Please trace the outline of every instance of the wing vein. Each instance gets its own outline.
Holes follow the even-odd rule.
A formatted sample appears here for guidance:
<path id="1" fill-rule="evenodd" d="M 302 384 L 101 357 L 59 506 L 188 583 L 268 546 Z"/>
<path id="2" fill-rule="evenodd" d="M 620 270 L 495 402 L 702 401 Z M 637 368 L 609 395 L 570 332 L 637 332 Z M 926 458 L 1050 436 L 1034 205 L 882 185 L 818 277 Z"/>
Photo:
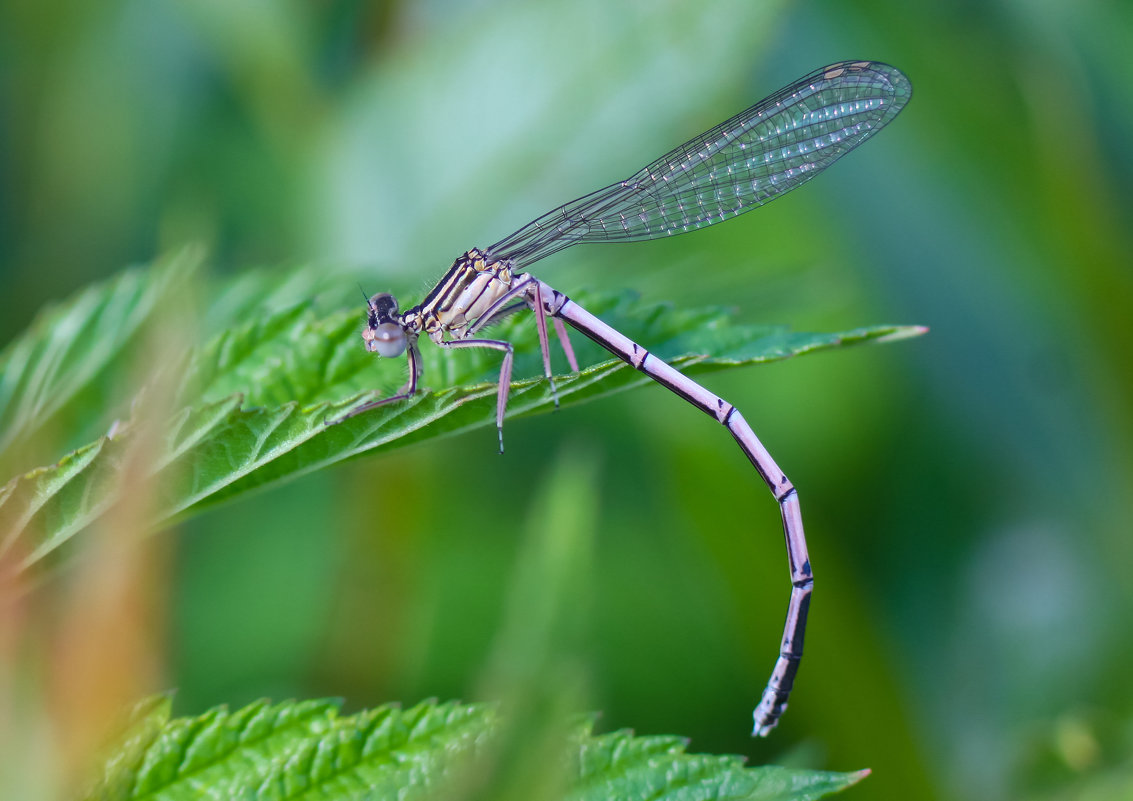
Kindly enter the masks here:
<path id="1" fill-rule="evenodd" d="M 623 180 L 576 199 L 537 218 L 488 249 L 489 257 L 511 260 L 522 268 L 574 244 L 634 241 L 667 237 L 715 224 L 767 203 L 806 182 L 889 123 L 906 105 L 911 96 L 911 84 L 899 70 L 879 62 L 845 61 L 817 70 L 673 150 Z"/>

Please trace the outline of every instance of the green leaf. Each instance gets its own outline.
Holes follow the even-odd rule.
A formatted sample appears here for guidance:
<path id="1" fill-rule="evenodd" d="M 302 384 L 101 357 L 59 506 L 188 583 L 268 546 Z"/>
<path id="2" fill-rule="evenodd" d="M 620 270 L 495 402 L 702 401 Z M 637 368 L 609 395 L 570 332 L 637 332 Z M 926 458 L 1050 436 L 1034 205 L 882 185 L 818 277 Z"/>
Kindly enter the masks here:
<path id="1" fill-rule="evenodd" d="M 40 562 L 123 499 L 125 475 L 135 501 L 146 490 L 151 527 L 156 528 L 227 499 L 352 458 L 493 424 L 499 354 L 479 350 L 448 353 L 423 342 L 424 390 L 408 401 L 382 407 L 331 426 L 326 424 L 360 401 L 393 391 L 404 379 L 404 360 L 376 358 L 364 350 L 359 339 L 362 317 L 357 309 L 320 314 L 308 299 L 327 278 L 310 269 L 275 275 L 265 270 L 210 291 L 206 325 L 220 331 L 201 347 L 168 354 L 132 372 L 121 369 L 145 331 L 166 331 L 174 309 L 185 306 L 187 275 L 193 274 L 198 257 L 188 253 L 89 289 L 51 311 L 0 356 L 0 414 L 6 422 L 2 441 L 13 442 L 68 408 L 81 408 L 85 390 L 140 373 L 150 379 L 145 391 L 135 393 L 129 420 L 111 420 L 114 410 L 96 403 L 92 426 L 109 432 L 50 465 L 15 476 L 0 491 L 0 557 L 16 548 L 23 567 Z M 630 294 L 578 293 L 575 300 L 680 369 L 693 375 L 848 345 L 895 340 L 923 332 L 917 327 L 881 326 L 832 334 L 791 332 L 782 327 L 739 324 L 724 309 L 682 309 L 642 302 Z M 556 376 L 557 394 L 563 407 L 651 381 L 588 340 L 575 342 L 581 372 Z M 516 344 L 515 376 L 541 376 L 541 358 L 531 315 L 517 314 L 498 325 L 499 336 Z M 509 417 L 547 412 L 555 406 L 551 389 L 543 378 L 525 377 L 511 383 Z M 167 300 L 175 289 L 179 304 Z M 176 384 L 163 393 L 162 382 Z"/>
<path id="2" fill-rule="evenodd" d="M 103 774 L 96 797 L 107 798 L 124 798 L 131 792 L 136 782 L 138 771 L 150 750 L 156 743 L 170 723 L 172 705 L 169 696 L 156 696 L 138 703 L 132 711 L 114 750 L 106 759 L 103 768 Z"/>
<path id="3" fill-rule="evenodd" d="M 774 799 L 816 799 L 849 787 L 868 775 L 868 771 L 845 773 L 800 770 L 774 766 L 745 768 L 741 757 L 686 754 L 686 740 L 674 737 L 636 737 L 625 731 L 599 736 L 586 736 L 580 742 L 577 781 L 568 798 L 598 801 L 609 799 L 755 799 L 770 801 Z"/>
<path id="4" fill-rule="evenodd" d="M 87 288 L 66 302 L 43 310 L 26 333 L 0 351 L 0 457 L 20 447 L 50 426 L 61 426 L 77 434 L 91 423 L 91 409 L 101 409 L 110 386 L 124 378 L 123 371 L 136 348 L 145 326 L 192 281 L 200 266 L 203 254 L 197 249 L 185 249 L 154 264 L 150 269 L 129 269 L 108 282 Z"/>
<path id="5" fill-rule="evenodd" d="M 87 799 L 103 801 L 217 798 L 276 799 L 399 799 L 426 797 L 441 791 L 454 795 L 476 781 L 477 769 L 500 729 L 500 718 L 491 705 L 425 702 L 406 711 L 391 705 L 340 718 L 336 701 L 257 702 L 233 713 L 221 706 L 195 718 L 166 719 L 168 703 L 163 700 L 125 733 L 105 763 L 102 777 Z M 834 773 L 771 767 L 747 768 L 740 757 L 687 754 L 685 741 L 675 737 L 636 737 L 624 731 L 595 736 L 587 722 L 565 733 L 558 751 L 567 766 L 564 798 L 574 801 L 744 799 L 805 801 L 837 792 L 861 780 L 868 772 Z"/>

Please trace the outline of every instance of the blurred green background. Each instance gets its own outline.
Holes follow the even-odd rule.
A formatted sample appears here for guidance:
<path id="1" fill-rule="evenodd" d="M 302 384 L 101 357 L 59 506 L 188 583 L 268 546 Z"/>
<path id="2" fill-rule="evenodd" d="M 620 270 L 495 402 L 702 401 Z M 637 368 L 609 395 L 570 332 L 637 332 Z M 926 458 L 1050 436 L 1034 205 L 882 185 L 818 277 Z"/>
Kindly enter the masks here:
<path id="1" fill-rule="evenodd" d="M 349 710 L 390 700 L 472 698 L 512 580 L 532 494 L 570 448 L 585 452 L 599 530 L 585 618 L 589 707 L 603 712 L 600 727 L 689 735 L 693 748 L 831 769 L 874 768 L 858 798 L 1060 798 L 1133 771 L 1133 581 L 1133 368 L 1133 182 L 1132 4 L 1123 2 L 673 2 L 434 0 L 427 2 L 2 2 L 0 16 L 0 342 L 23 330 L 42 303 L 185 242 L 206 242 L 216 272 L 304 262 L 343 273 L 343 304 L 358 297 L 352 276 L 363 270 L 366 290 L 430 284 L 467 247 L 488 245 L 543 211 L 630 173 L 663 152 L 821 64 L 848 58 L 887 60 L 911 76 L 915 98 L 893 126 L 808 187 L 737 222 L 675 240 L 624 247 L 577 247 L 536 267 L 558 289 L 632 287 L 651 300 L 735 306 L 741 320 L 828 331 L 876 323 L 928 324 L 928 337 L 723 374 L 707 384 L 739 407 L 800 490 L 817 582 L 806 656 L 789 713 L 769 741 L 749 739 L 750 715 L 775 656 L 789 585 L 775 505 L 724 431 L 658 388 L 508 425 L 508 453 L 498 458 L 491 429 L 343 466 L 203 515 L 175 532 L 163 675 L 183 714 L 266 696 L 344 696 Z"/>

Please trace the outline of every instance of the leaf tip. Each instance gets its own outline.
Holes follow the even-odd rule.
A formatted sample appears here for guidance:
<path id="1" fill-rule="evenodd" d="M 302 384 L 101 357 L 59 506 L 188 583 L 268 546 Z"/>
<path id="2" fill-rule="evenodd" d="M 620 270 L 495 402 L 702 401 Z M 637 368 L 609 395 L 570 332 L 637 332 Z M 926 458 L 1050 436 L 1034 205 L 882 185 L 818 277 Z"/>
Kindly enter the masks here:
<path id="1" fill-rule="evenodd" d="M 928 326 L 920 325 L 908 325 L 904 326 L 895 326 L 891 332 L 882 335 L 875 340 L 878 343 L 889 343 L 921 336 L 929 333 L 930 329 Z"/>
<path id="2" fill-rule="evenodd" d="M 871 775 L 872 771 L 870 768 L 865 768 L 860 770 L 851 772 L 847 774 L 849 781 L 848 786 L 852 786 L 862 781 Z"/>

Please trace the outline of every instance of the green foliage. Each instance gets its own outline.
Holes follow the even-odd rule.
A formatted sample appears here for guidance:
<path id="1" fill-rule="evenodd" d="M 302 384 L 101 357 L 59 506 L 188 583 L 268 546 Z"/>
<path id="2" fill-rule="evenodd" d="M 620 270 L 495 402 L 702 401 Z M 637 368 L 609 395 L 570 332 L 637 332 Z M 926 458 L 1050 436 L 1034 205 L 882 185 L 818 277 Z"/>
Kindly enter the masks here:
<path id="1" fill-rule="evenodd" d="M 132 270 L 49 310 L 0 356 L 0 413 L 10 464 L 16 443 L 29 443 L 63 425 L 91 433 L 92 439 L 48 466 L 21 472 L 0 490 L 0 549 L 18 548 L 23 567 L 39 562 L 126 497 L 146 493 L 150 526 L 154 529 L 222 501 L 355 457 L 492 424 L 498 359 L 484 352 L 452 358 L 425 345 L 425 390 L 409 401 L 376 409 L 336 425 L 326 425 L 383 384 L 395 386 L 402 361 L 375 359 L 360 346 L 357 310 L 319 313 L 310 299 L 319 289 L 312 270 L 256 274 L 210 291 L 203 324 L 190 317 L 201 256 L 187 250 L 147 270 Z M 794 333 L 779 327 L 740 325 L 721 309 L 683 309 L 644 304 L 628 294 L 582 294 L 578 300 L 632 338 L 692 375 L 842 346 L 899 339 L 923 331 L 914 327 L 879 326 L 834 334 Z M 578 348 L 581 372 L 555 378 L 562 406 L 651 382 L 588 341 Z M 516 343 L 516 376 L 540 374 L 535 328 L 523 314 L 501 323 L 501 337 Z M 512 383 L 508 412 L 513 416 L 543 413 L 555 407 L 551 389 L 542 378 L 521 378 Z M 144 376 L 143 390 L 125 394 L 117 409 L 104 400 Z M 195 348 L 183 339 L 201 326 L 219 331 Z"/>
<path id="2" fill-rule="evenodd" d="M 871 349 L 716 377 L 711 385 L 741 409 L 799 489 L 818 580 L 803 676 L 783 730 L 768 743 L 750 744 L 742 718 L 777 644 L 785 583 L 775 510 L 722 432 L 659 389 L 509 426 L 506 458 L 495 458 L 489 410 L 475 434 L 362 461 L 235 502 L 147 545 L 177 548 L 172 578 L 147 562 L 174 611 L 162 659 L 187 712 L 259 696 L 463 697 L 495 619 L 533 479 L 566 443 L 592 446 L 599 543 L 592 565 L 592 694 L 614 726 L 690 734 L 701 751 L 762 753 L 804 736 L 832 767 L 872 765 L 871 800 L 1132 797 L 1129 735 L 1098 729 L 1099 760 L 1065 760 L 1060 773 L 1029 757 L 1032 737 L 1098 709 L 1128 720 L 1133 709 L 1133 537 L 1133 369 L 1133 191 L 1133 82 L 1128 80 L 1133 3 L 542 2 L 437 0 L 429 3 L 0 3 L 4 79 L 0 166 L 0 344 L 11 342 L 45 303 L 164 243 L 203 241 L 223 268 L 259 260 L 277 268 L 209 291 L 196 343 L 255 318 L 268 290 L 275 310 L 319 294 L 314 271 L 280 271 L 294 255 L 398 267 L 413 291 L 465 246 L 488 243 L 565 200 L 608 183 L 809 69 L 840 57 L 884 58 L 910 75 L 918 97 L 895 126 L 807 187 L 745 219 L 652 245 L 573 249 L 537 271 L 559 287 L 647 287 L 651 298 L 736 305 L 744 317 L 832 331 L 879 319 L 930 323 L 934 336 L 912 348 Z M 71 362 L 66 375 L 28 350 L 29 376 L 45 387 L 96 369 L 105 379 L 59 414 L 11 415 L 11 383 L 0 383 L 0 484 L 98 439 L 128 408 L 142 377 L 110 364 Z M 17 610 L 0 615 L 0 798 L 49 798 L 15 779 L 59 773 L 34 767 L 41 717 L 16 723 L 62 661 L 43 651 L 45 625 Z M 345 392 L 397 388 L 405 368 L 360 354 L 367 378 Z M 50 486 L 0 566 L 43 542 Z M 318 280 L 342 293 L 328 309 L 359 304 L 353 283 L 331 273 Z M 474 356 L 454 353 L 427 382 L 439 389 Z M 69 572 L 39 585 L 29 599 L 55 604 Z M 71 348 L 106 348 L 110 331 L 80 331 Z M 484 502 L 485 482 L 514 489 L 514 505 Z"/>
<path id="3" fill-rule="evenodd" d="M 488 705 L 426 702 L 407 710 L 388 705 L 341 718 L 336 701 L 257 702 L 233 713 L 221 707 L 194 718 L 171 718 L 169 700 L 160 699 L 143 704 L 105 762 L 104 774 L 88 798 L 97 800 L 219 798 L 270 799 L 300 798 L 395 799 L 462 796 L 478 774 L 476 770 L 496 745 L 501 723 L 494 707 Z M 674 737 L 636 737 L 625 731 L 595 736 L 588 722 L 572 726 L 559 741 L 556 758 L 567 765 L 562 797 L 576 801 L 610 801 L 614 799 L 760 799 L 817 799 L 858 782 L 867 772 L 843 773 L 804 771 L 776 767 L 746 768 L 739 757 L 687 754 L 685 741 Z"/>

